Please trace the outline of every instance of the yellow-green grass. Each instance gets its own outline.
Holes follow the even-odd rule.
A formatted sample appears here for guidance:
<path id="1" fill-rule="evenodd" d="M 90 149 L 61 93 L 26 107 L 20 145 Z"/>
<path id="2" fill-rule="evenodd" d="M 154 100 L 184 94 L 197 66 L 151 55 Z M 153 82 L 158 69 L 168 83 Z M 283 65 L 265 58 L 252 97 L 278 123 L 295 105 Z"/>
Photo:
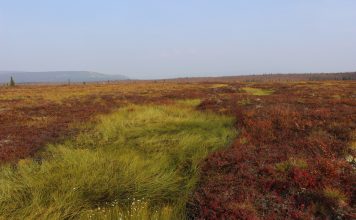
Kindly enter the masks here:
<path id="1" fill-rule="evenodd" d="M 157 219 L 184 219 L 186 202 L 194 189 L 199 178 L 198 165 L 210 152 L 229 145 L 236 133 L 233 128 L 233 118 L 195 111 L 190 107 L 177 106 L 127 106 L 110 115 L 100 117 L 98 123 L 88 131 L 82 133 L 75 138 L 62 144 L 49 146 L 47 150 L 41 154 L 44 159 L 40 162 L 29 159 L 20 161 L 16 166 L 5 165 L 0 168 L 0 219 Z"/>
<path id="2" fill-rule="evenodd" d="M 243 106 L 251 104 L 251 100 L 247 98 L 246 99 L 242 99 L 237 102 L 238 104 L 239 105 Z"/>
<path id="3" fill-rule="evenodd" d="M 323 193 L 325 197 L 326 198 L 333 201 L 338 203 L 343 202 L 345 202 L 347 199 L 346 195 L 343 192 L 336 188 L 330 187 L 326 187 L 325 189 L 324 187 Z"/>
<path id="4" fill-rule="evenodd" d="M 201 104 L 201 100 L 199 99 L 183 99 L 185 100 L 180 100 L 176 101 L 176 104 L 181 106 L 184 107 L 196 107 Z"/>
<path id="5" fill-rule="evenodd" d="M 290 159 L 276 164 L 275 167 L 276 170 L 281 172 L 285 172 L 288 171 L 293 168 L 307 169 L 308 167 L 308 165 L 306 161 L 302 159 L 294 158 L 288 158 Z"/>
<path id="6" fill-rule="evenodd" d="M 60 103 L 64 100 L 71 98 L 81 98 L 89 95 L 122 94 L 137 94 L 150 93 L 150 95 L 159 96 L 162 91 L 181 91 L 187 89 L 194 89 L 205 88 L 206 85 L 194 83 L 188 83 L 180 84 L 172 82 L 173 83 L 164 83 L 136 82 L 127 82 L 125 83 L 102 84 L 90 83 L 84 85 L 80 84 L 66 85 L 21 85 L 14 87 L 0 87 L 0 101 L 12 100 L 27 101 L 31 101 L 35 104 L 39 101 L 48 101 Z"/>
<path id="7" fill-rule="evenodd" d="M 221 88 L 229 86 L 227 85 L 229 84 L 224 84 L 220 83 L 222 84 L 213 84 L 209 87 L 212 88 Z"/>
<path id="8" fill-rule="evenodd" d="M 242 90 L 249 94 L 257 96 L 264 96 L 273 94 L 274 91 L 269 89 L 263 89 L 248 87 L 243 87 Z"/>

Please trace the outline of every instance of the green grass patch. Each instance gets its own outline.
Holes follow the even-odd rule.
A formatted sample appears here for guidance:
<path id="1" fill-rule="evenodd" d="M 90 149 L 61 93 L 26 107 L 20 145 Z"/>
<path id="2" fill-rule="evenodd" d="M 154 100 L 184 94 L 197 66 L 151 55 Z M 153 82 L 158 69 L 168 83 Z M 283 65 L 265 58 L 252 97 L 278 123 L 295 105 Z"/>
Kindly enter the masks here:
<path id="1" fill-rule="evenodd" d="M 249 87 L 246 87 L 242 88 L 242 90 L 249 94 L 257 96 L 264 96 L 273 94 L 275 92 L 272 90 L 266 89 L 262 89 Z"/>
<path id="2" fill-rule="evenodd" d="M 163 219 L 181 219 L 185 217 L 185 206 L 188 199 L 195 187 L 199 176 L 198 165 L 209 153 L 230 144 L 236 133 L 233 128 L 233 118 L 195 111 L 190 108 L 182 108 L 178 106 L 131 106 L 121 109 L 110 115 L 99 118 L 99 122 L 90 130 L 63 144 L 49 146 L 44 153 L 44 160 L 37 162 L 30 159 L 20 161 L 16 166 L 5 165 L 0 168 L 0 219 Z"/>
<path id="3" fill-rule="evenodd" d="M 229 85 L 227 84 L 213 84 L 209 87 L 212 88 L 221 88 L 226 87 Z"/>
<path id="4" fill-rule="evenodd" d="M 324 195 L 326 199 L 330 200 L 336 203 L 345 202 L 347 199 L 346 195 L 343 192 L 336 188 L 330 187 L 325 187 L 323 191 L 323 195 Z"/>
<path id="5" fill-rule="evenodd" d="M 275 169 L 278 171 L 283 172 L 287 172 L 291 169 L 294 168 L 307 169 L 308 167 L 308 165 L 306 161 L 302 159 L 294 158 L 290 158 L 289 160 L 278 163 L 275 165 Z"/>
<path id="6" fill-rule="evenodd" d="M 337 95 L 332 95 L 332 98 L 337 99 L 338 99 L 338 100 L 342 98 L 340 95 L 336 94 Z"/>
<path id="7" fill-rule="evenodd" d="M 176 104 L 181 106 L 188 107 L 194 107 L 192 108 L 196 107 L 201 104 L 201 100 L 199 99 L 182 99 L 184 100 L 180 100 L 176 101 Z"/>
<path id="8" fill-rule="evenodd" d="M 252 103 L 250 99 L 246 98 L 247 99 L 242 99 L 238 101 L 238 105 L 244 106 L 249 105 Z"/>

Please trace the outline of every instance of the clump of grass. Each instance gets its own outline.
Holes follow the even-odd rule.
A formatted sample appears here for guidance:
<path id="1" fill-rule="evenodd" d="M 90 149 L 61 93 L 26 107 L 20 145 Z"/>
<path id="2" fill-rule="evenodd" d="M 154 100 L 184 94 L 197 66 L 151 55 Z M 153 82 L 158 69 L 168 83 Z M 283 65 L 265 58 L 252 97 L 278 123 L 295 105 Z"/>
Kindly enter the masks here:
<path id="1" fill-rule="evenodd" d="M 31 219 L 63 219 L 80 218 L 85 219 L 89 216 L 99 219 L 109 219 L 113 217 L 129 219 L 169 219 L 176 218 L 180 219 L 185 217 L 185 205 L 199 178 L 198 167 L 200 161 L 213 151 L 228 145 L 235 136 L 233 128 L 233 118 L 195 111 L 190 108 L 182 108 L 178 106 L 128 106 L 110 115 L 101 117 L 98 124 L 79 136 L 60 145 L 49 146 L 42 161 L 24 160 L 14 166 L 7 165 L 0 168 L 0 218 Z"/>
<path id="2" fill-rule="evenodd" d="M 270 95 L 274 93 L 274 91 L 269 89 L 263 89 L 248 87 L 243 87 L 242 90 L 249 94 L 257 96 L 263 96 Z"/>
<path id="3" fill-rule="evenodd" d="M 242 99 L 238 101 L 238 105 L 244 106 L 247 105 L 251 104 L 251 100 L 247 98 L 246 99 Z"/>
<path id="4" fill-rule="evenodd" d="M 345 194 L 338 189 L 333 187 L 325 187 L 323 191 L 323 195 L 327 200 L 331 201 L 336 204 L 341 204 L 346 202 L 347 198 Z"/>
<path id="5" fill-rule="evenodd" d="M 336 94 L 331 96 L 335 99 L 341 99 L 342 97 L 338 94 Z"/>
<path id="6" fill-rule="evenodd" d="M 201 104 L 201 99 L 182 99 L 184 100 L 180 100 L 176 101 L 177 105 L 180 105 L 186 107 L 195 107 Z"/>
<path id="7" fill-rule="evenodd" d="M 356 131 L 353 131 L 351 134 L 351 140 L 349 144 L 348 151 L 348 152 L 345 157 L 346 161 L 347 161 L 355 166 L 356 164 Z"/>
<path id="8" fill-rule="evenodd" d="M 282 172 L 287 172 L 293 168 L 307 169 L 308 167 L 308 165 L 306 161 L 302 159 L 292 158 L 290 158 L 290 159 L 276 164 L 275 167 L 276 170 Z"/>
<path id="9" fill-rule="evenodd" d="M 213 84 L 209 87 L 212 88 L 219 88 L 226 87 L 229 85 L 227 84 Z"/>
<path id="10" fill-rule="evenodd" d="M 352 133 L 351 131 L 351 137 L 350 148 L 352 151 L 356 151 L 356 131 L 355 129 Z"/>
<path id="11" fill-rule="evenodd" d="M 240 139 L 239 137 L 239 142 L 242 144 L 247 144 L 248 143 L 248 139 L 245 137 L 241 137 Z"/>
<path id="12" fill-rule="evenodd" d="M 351 149 L 356 151 L 356 141 L 352 141 L 350 145 Z"/>

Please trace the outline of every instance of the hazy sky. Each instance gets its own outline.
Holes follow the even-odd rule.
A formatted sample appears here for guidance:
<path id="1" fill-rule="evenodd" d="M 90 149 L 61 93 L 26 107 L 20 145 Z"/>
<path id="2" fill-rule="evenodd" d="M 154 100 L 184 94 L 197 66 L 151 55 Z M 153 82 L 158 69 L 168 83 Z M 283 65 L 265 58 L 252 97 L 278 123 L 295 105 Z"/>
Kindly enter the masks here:
<path id="1" fill-rule="evenodd" d="M 51 70 L 89 70 L 112 74 L 123 74 L 133 78 L 160 78 L 209 75 L 229 75 L 278 72 L 313 72 L 352 71 L 356 70 L 356 0 L 194 0 L 61 0 L 0 0 L 0 70 L 46 71 Z"/>

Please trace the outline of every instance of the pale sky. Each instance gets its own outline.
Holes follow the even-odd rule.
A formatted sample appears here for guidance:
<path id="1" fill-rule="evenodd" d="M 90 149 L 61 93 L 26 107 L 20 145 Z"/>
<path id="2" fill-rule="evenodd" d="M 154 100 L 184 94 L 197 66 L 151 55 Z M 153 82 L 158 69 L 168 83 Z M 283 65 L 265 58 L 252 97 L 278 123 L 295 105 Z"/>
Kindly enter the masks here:
<path id="1" fill-rule="evenodd" d="M 86 70 L 112 74 L 122 74 L 132 78 L 159 78 L 253 74 L 257 73 L 322 72 L 356 71 L 356 0 L 350 0 L 209 0 L 48 0 L 0 0 L 0 70 L 48 71 L 55 70 Z"/>

